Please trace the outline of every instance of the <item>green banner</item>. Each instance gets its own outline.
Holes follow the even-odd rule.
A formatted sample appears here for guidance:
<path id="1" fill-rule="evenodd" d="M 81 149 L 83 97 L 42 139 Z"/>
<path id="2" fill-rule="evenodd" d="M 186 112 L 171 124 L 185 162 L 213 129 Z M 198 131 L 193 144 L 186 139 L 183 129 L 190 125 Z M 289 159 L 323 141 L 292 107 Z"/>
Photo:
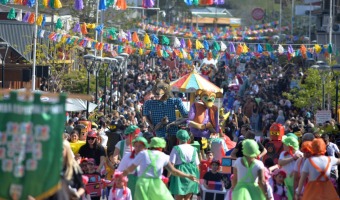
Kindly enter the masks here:
<path id="1" fill-rule="evenodd" d="M 37 199 L 43 199 L 55 193 L 60 187 L 60 175 L 62 168 L 62 135 L 64 127 L 66 95 L 60 95 L 58 102 L 41 102 L 40 98 L 40 94 L 34 94 L 33 100 L 26 100 L 15 92 L 11 92 L 9 98 L 0 100 L 0 178 L 0 199 L 27 199 L 29 194 Z"/>

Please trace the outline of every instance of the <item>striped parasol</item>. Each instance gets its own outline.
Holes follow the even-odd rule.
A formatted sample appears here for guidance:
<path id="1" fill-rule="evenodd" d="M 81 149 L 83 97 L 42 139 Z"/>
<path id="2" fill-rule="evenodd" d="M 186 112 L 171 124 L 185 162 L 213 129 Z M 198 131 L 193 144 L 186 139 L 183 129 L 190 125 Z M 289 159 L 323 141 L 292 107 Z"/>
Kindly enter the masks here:
<path id="1" fill-rule="evenodd" d="M 180 78 L 170 83 L 173 92 L 183 92 L 192 93 L 199 89 L 205 90 L 217 93 L 217 96 L 222 96 L 224 90 L 220 88 L 215 85 L 199 74 L 194 70 L 194 71 L 189 74 L 187 74 Z"/>

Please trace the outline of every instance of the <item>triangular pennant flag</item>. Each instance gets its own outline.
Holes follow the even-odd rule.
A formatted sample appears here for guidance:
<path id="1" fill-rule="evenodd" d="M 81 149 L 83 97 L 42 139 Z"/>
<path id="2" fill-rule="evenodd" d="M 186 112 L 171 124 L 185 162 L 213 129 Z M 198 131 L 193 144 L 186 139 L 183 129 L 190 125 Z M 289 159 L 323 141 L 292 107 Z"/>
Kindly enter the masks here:
<path id="1" fill-rule="evenodd" d="M 74 9 L 78 11 L 83 10 L 84 6 L 83 0 L 75 0 L 74 7 Z"/>
<path id="2" fill-rule="evenodd" d="M 36 24 L 39 26 L 41 26 L 43 19 L 43 15 L 40 14 L 37 19 Z"/>
<path id="3" fill-rule="evenodd" d="M 62 29 L 63 27 L 63 23 L 61 19 L 59 17 L 55 26 L 56 29 Z"/>
<path id="4" fill-rule="evenodd" d="M 181 44 L 178 38 L 176 36 L 174 39 L 174 43 L 173 47 L 175 48 L 179 48 Z"/>
<path id="5" fill-rule="evenodd" d="M 226 51 L 227 47 L 225 43 L 221 41 L 220 44 L 220 49 L 222 52 Z"/>
<path id="6" fill-rule="evenodd" d="M 263 51 L 263 49 L 260 43 L 259 45 L 258 43 L 257 47 L 257 51 L 258 53 L 262 53 Z"/>
<path id="7" fill-rule="evenodd" d="M 20 9 L 17 14 L 15 19 L 18 21 L 22 21 L 22 10 Z"/>
<path id="8" fill-rule="evenodd" d="M 204 47 L 200 41 L 198 40 L 196 40 L 195 44 L 196 42 L 196 49 L 199 50 L 204 48 Z M 188 46 L 189 46 L 189 45 L 188 44 Z"/>
<path id="9" fill-rule="evenodd" d="M 147 46 L 151 44 L 151 41 L 149 35 L 146 33 L 144 36 L 144 44 Z"/>
<path id="10" fill-rule="evenodd" d="M 329 44 L 327 50 L 329 54 L 332 54 L 333 53 L 332 44 Z"/>
<path id="11" fill-rule="evenodd" d="M 280 43 L 278 47 L 278 52 L 279 54 L 283 54 L 284 53 L 284 49 L 282 45 Z"/>
<path id="12" fill-rule="evenodd" d="M 14 8 L 11 8 L 7 16 L 7 19 L 15 19 L 16 17 L 16 13 Z"/>

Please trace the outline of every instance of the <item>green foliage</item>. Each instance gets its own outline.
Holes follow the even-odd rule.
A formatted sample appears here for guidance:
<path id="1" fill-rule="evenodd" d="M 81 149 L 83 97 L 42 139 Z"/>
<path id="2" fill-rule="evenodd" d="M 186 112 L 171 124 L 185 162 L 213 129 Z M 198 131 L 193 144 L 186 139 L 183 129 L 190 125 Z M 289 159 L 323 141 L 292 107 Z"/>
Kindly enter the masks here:
<path id="1" fill-rule="evenodd" d="M 289 92 L 282 94 L 287 98 L 293 102 L 296 107 L 301 108 L 309 108 L 314 110 L 321 108 L 322 102 L 322 80 L 320 74 L 317 70 L 313 69 L 308 69 L 308 71 L 304 72 L 308 75 L 299 84 L 300 89 L 294 89 Z M 335 100 L 335 82 L 331 73 L 325 73 L 325 102 L 327 99 L 327 94 L 331 94 L 331 99 Z M 332 100 L 332 106 L 334 104 Z"/>

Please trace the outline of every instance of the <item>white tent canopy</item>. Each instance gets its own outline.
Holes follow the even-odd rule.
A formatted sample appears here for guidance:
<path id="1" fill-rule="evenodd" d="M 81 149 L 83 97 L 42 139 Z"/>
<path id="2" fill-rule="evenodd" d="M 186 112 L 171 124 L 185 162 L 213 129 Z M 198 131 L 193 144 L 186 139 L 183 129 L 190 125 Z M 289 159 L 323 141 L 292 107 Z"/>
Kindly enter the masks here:
<path id="1" fill-rule="evenodd" d="M 85 100 L 74 98 L 67 98 L 66 103 L 66 111 L 81 111 L 86 110 L 87 106 L 87 101 Z M 89 104 L 89 108 L 88 112 L 92 112 L 97 106 L 98 105 L 90 102 Z"/>
<path id="2" fill-rule="evenodd" d="M 87 109 L 87 101 L 85 100 L 80 99 L 76 98 L 67 98 L 66 101 L 66 111 L 70 112 L 75 111 L 82 111 Z M 37 93 L 41 93 L 41 101 L 54 102 L 58 100 L 57 98 L 50 98 L 43 95 L 44 92 L 39 90 L 36 90 L 33 92 Z M 92 112 L 97 106 L 98 105 L 90 102 L 89 104 L 89 108 L 88 112 Z M 21 89 L 16 90 L 18 91 L 23 91 L 27 89 L 23 88 Z"/>

